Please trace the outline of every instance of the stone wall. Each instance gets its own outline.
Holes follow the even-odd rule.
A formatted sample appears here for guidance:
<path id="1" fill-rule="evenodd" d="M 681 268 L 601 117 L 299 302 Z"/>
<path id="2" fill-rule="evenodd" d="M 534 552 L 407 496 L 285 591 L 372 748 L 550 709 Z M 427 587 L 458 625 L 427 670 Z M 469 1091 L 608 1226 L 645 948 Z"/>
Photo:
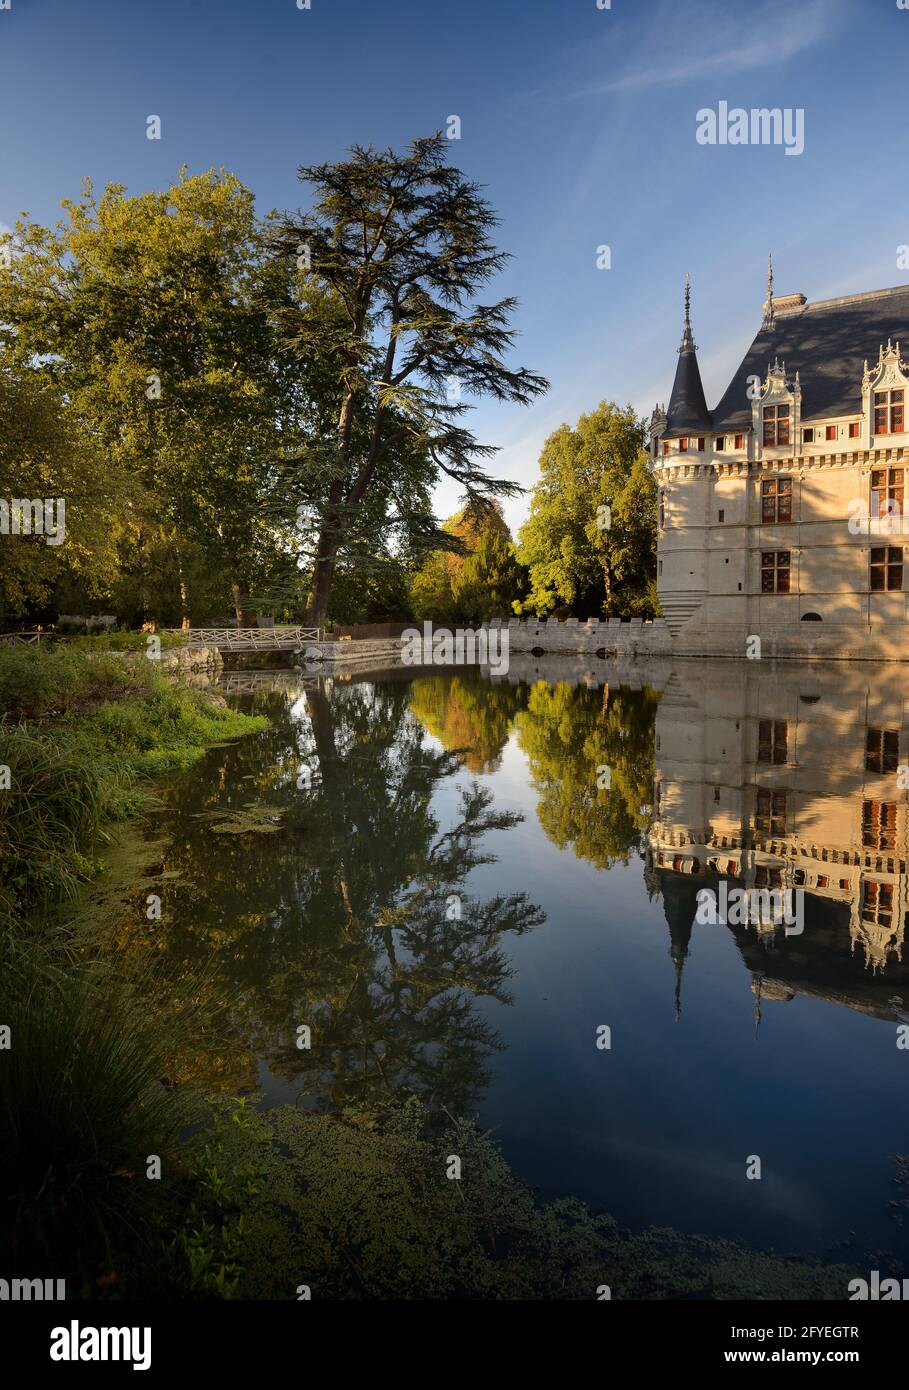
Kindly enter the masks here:
<path id="1" fill-rule="evenodd" d="M 494 620 L 482 627 L 508 630 L 510 657 L 537 653 L 595 659 L 600 656 L 637 658 L 666 657 L 711 657 L 742 659 L 749 655 L 748 638 L 754 634 L 761 638 L 760 659 L 909 661 L 909 623 L 883 626 L 860 623 L 811 623 L 747 632 L 739 625 L 711 623 L 698 614 L 673 637 L 665 619 L 623 621 L 619 619 L 579 621 L 571 618 L 563 621 L 528 619 Z M 313 659 L 342 670 L 364 662 L 397 664 L 401 658 L 401 638 L 307 644 L 305 651 Z"/>
<path id="2" fill-rule="evenodd" d="M 530 653 L 537 649 L 547 653 L 574 653 L 595 655 L 602 650 L 607 654 L 649 655 L 672 653 L 671 633 L 663 617 L 649 622 L 636 617 L 626 622 L 618 618 L 604 619 L 591 618 L 582 623 L 577 619 L 556 620 L 512 618 L 508 620 L 493 620 L 483 627 L 508 629 L 510 651 Z"/>
<path id="3" fill-rule="evenodd" d="M 195 647 L 163 648 L 159 658 L 154 664 L 156 669 L 166 674 L 181 674 L 187 672 L 218 671 L 224 666 L 220 651 L 216 646 Z M 128 664 L 144 663 L 150 659 L 142 650 L 117 653 Z"/>

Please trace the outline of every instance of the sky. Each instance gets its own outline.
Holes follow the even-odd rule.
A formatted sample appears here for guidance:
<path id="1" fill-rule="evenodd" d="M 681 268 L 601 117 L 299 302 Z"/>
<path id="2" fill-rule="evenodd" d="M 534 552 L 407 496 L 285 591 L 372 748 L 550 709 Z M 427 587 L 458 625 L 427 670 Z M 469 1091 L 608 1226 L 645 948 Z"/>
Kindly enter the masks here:
<path id="1" fill-rule="evenodd" d="M 353 142 L 398 149 L 460 117 L 461 139 L 451 141 L 451 161 L 480 183 L 501 220 L 497 243 L 513 257 L 493 285 L 497 296 L 516 295 L 519 337 L 512 361 L 547 375 L 552 389 L 529 408 L 478 402 L 471 424 L 480 439 L 500 448 L 493 469 L 529 489 L 535 480 L 540 449 L 550 431 L 611 398 L 646 415 L 670 393 L 681 329 L 684 276 L 691 273 L 693 323 L 708 404 L 714 406 L 760 324 L 768 253 L 773 253 L 776 294 L 800 292 L 814 300 L 904 283 L 909 273 L 897 266 L 900 245 L 909 244 L 909 187 L 900 117 L 909 55 L 909 13 L 890 0 L 613 0 L 608 10 L 593 0 L 311 0 L 308 11 L 292 0 L 0 0 L 0 222 L 9 226 L 22 211 L 42 223 L 57 220 L 61 198 L 78 196 L 81 179 L 123 183 L 130 192 L 165 188 L 185 163 L 192 173 L 223 166 L 255 190 L 259 211 L 307 206 L 308 194 L 295 175 L 299 165 L 341 158 Z M 781 145 L 699 144 L 697 112 L 725 101 L 732 108 L 777 107 L 803 111 L 805 151 L 789 156 Z M 435 499 L 440 516 L 455 510 L 458 493 L 446 484 Z M 528 495 L 505 506 L 513 528 L 527 515 Z M 160 116 L 162 140 L 146 139 L 146 119 Z M 598 269 L 598 247 L 609 246 L 610 269 Z"/>

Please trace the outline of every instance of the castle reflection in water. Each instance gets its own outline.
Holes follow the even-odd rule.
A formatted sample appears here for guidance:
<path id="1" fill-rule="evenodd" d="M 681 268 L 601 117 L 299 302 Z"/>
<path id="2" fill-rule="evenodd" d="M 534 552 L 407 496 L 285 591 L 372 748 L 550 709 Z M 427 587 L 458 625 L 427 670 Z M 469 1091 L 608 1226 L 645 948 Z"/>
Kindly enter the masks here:
<path id="1" fill-rule="evenodd" d="M 757 1019 L 762 1001 L 810 994 L 886 1019 L 900 1019 L 909 995 L 903 952 L 907 908 L 907 795 L 903 765 L 909 764 L 908 667 L 875 663 L 779 664 L 699 661 L 677 664 L 664 685 L 656 719 L 654 796 L 645 870 L 649 890 L 662 896 L 675 960 L 677 1009 L 692 931 L 717 929 L 695 925 L 698 890 L 726 881 L 730 887 L 801 889 L 804 894 L 804 930 L 798 936 L 771 922 L 730 927 L 751 976 Z"/>

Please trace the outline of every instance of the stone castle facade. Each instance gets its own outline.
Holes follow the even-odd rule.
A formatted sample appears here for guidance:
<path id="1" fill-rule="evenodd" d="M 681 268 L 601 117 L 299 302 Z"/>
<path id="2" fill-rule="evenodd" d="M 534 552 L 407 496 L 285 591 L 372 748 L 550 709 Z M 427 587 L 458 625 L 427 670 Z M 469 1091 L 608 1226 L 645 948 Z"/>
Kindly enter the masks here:
<path id="1" fill-rule="evenodd" d="M 771 272 L 762 326 L 717 407 L 707 409 L 691 326 L 688 286 L 679 359 L 668 408 L 656 407 L 651 422 L 651 467 L 658 491 L 658 591 L 676 654 L 751 655 L 747 639 L 761 638 L 761 655 L 909 659 L 909 563 L 904 567 L 904 544 L 909 546 L 909 519 L 904 520 L 904 480 L 909 464 L 909 365 L 901 358 L 900 341 L 909 343 L 909 285 L 810 304 L 802 294 L 774 298 Z"/>

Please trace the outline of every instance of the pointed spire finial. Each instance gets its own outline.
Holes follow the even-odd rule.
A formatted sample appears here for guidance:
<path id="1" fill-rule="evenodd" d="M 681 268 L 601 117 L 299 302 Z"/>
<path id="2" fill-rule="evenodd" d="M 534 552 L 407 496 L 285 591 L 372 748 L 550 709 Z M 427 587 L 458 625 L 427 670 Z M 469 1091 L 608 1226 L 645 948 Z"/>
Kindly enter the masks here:
<path id="1" fill-rule="evenodd" d="M 768 326 L 772 326 L 774 322 L 773 289 L 773 277 L 772 254 L 768 254 L 767 292 L 766 314 L 765 321 Z"/>
<path id="2" fill-rule="evenodd" d="M 696 352 L 696 346 L 693 340 L 690 317 L 690 305 L 691 289 L 690 274 L 686 272 L 685 283 L 685 305 L 683 335 L 679 353 Z"/>

